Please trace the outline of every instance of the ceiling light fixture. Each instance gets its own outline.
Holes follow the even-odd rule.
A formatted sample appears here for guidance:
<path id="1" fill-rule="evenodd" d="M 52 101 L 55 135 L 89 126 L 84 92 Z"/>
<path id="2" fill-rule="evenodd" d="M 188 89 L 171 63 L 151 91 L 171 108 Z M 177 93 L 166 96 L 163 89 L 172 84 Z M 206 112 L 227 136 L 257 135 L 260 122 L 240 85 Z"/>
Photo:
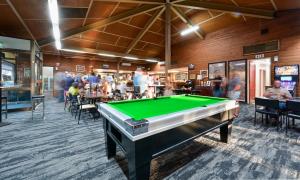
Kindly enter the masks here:
<path id="1" fill-rule="evenodd" d="M 53 34 L 55 41 L 55 45 L 57 49 L 61 49 L 60 33 L 59 26 L 59 16 L 58 9 L 57 0 L 48 0 L 48 6 L 51 20 L 52 24 Z"/>
<path id="2" fill-rule="evenodd" d="M 146 59 L 147 62 L 152 62 L 157 63 L 159 62 L 155 59 Z"/>
<path id="3" fill-rule="evenodd" d="M 116 55 L 103 53 L 99 53 L 98 55 L 108 57 L 116 57 Z"/>
<path id="4" fill-rule="evenodd" d="M 60 49 L 60 50 L 68 52 L 81 53 L 89 53 L 87 52 L 78 50 L 70 49 Z"/>
<path id="5" fill-rule="evenodd" d="M 138 60 L 138 58 L 129 56 L 127 56 L 123 57 L 123 58 L 131 60 Z"/>
<path id="6" fill-rule="evenodd" d="M 199 26 L 195 25 L 197 26 L 193 26 L 189 28 L 184 30 L 180 33 L 182 37 L 183 36 L 184 36 L 193 32 L 194 32 L 199 29 Z"/>

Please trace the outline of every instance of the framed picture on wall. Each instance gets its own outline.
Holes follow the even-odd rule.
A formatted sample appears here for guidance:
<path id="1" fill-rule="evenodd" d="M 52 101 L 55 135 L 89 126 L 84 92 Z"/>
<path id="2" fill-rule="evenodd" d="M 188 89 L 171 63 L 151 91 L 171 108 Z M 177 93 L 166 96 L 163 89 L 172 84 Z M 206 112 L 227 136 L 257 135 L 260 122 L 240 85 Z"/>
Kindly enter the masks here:
<path id="1" fill-rule="evenodd" d="M 208 70 L 200 70 L 200 74 L 202 78 L 202 79 L 208 77 Z"/>
<path id="2" fill-rule="evenodd" d="M 85 72 L 85 66 L 80 65 L 76 65 L 76 72 Z"/>
<path id="3" fill-rule="evenodd" d="M 224 62 L 210 63 L 208 65 L 208 78 L 211 80 L 215 79 L 217 77 L 222 77 L 222 78 L 226 77 L 226 61 L 222 61 Z"/>
<path id="4" fill-rule="evenodd" d="M 240 93 L 241 91 L 240 97 L 238 100 L 243 102 L 247 102 L 247 64 L 247 60 L 246 59 L 242 59 L 240 60 L 236 60 L 228 61 L 228 89 L 230 92 L 230 88 L 235 88 L 232 86 L 238 84 L 235 82 L 239 82 L 238 86 L 240 87 Z"/>
<path id="5" fill-rule="evenodd" d="M 196 74 L 190 74 L 190 78 L 191 80 L 195 80 L 196 78 Z"/>

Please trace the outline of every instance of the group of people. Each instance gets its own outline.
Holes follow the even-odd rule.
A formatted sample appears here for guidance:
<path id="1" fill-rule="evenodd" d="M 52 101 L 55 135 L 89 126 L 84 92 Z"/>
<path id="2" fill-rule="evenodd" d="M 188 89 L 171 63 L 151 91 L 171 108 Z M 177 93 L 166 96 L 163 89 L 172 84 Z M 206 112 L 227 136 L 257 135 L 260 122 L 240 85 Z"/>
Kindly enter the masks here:
<path id="1" fill-rule="evenodd" d="M 82 76 L 78 75 L 71 74 L 71 73 L 66 72 L 64 73 L 57 73 L 55 79 L 55 85 L 56 89 L 58 92 L 58 100 L 59 102 L 63 102 L 65 101 L 67 96 L 76 96 L 80 94 L 84 94 L 89 91 L 100 91 L 100 92 L 105 94 L 109 94 L 111 85 L 114 83 L 113 78 L 114 77 L 109 77 L 103 78 L 102 79 L 100 75 L 96 75 L 93 71 L 91 74 Z"/>

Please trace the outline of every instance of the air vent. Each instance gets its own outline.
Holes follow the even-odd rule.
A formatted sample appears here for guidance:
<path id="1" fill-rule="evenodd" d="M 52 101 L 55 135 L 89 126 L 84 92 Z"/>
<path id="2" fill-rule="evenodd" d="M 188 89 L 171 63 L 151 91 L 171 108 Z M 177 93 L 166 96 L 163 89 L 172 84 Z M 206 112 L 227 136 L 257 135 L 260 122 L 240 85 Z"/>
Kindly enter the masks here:
<path id="1" fill-rule="evenodd" d="M 265 29 L 261 29 L 261 35 L 264 35 L 269 33 L 269 29 L 267 28 L 263 28 Z"/>
<path id="2" fill-rule="evenodd" d="M 60 14 L 61 18 L 85 18 L 88 8 L 68 8 L 62 7 L 64 8 L 60 8 Z"/>
<path id="3" fill-rule="evenodd" d="M 243 54 L 246 55 L 256 54 L 270 52 L 278 51 L 280 47 L 279 46 L 279 40 L 273 40 L 275 41 L 271 41 L 266 43 L 259 44 L 248 46 L 244 46 L 243 49 Z"/>

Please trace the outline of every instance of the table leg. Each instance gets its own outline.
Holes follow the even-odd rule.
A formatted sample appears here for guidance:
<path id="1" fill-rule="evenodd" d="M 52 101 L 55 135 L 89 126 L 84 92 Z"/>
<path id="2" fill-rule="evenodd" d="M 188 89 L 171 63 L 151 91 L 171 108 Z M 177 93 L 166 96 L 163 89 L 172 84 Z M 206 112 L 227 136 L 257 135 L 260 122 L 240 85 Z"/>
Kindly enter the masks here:
<path id="1" fill-rule="evenodd" d="M 106 150 L 106 154 L 108 158 L 109 159 L 115 156 L 116 154 L 116 144 L 113 139 L 112 139 L 108 133 L 109 125 L 108 120 L 104 119 L 103 122 L 103 126 L 105 133 L 105 140 Z"/>
<path id="2" fill-rule="evenodd" d="M 128 165 L 129 177 L 130 180 L 145 180 L 149 179 L 150 174 L 151 160 L 151 156 L 149 155 L 147 155 L 147 151 L 144 155 L 145 149 L 138 149 L 133 147 L 129 152 L 127 152 Z"/>
<path id="3" fill-rule="evenodd" d="M 108 158 L 109 159 L 115 156 L 116 154 L 116 144 L 110 136 L 106 133 L 106 154 Z"/>
<path id="4" fill-rule="evenodd" d="M 232 128 L 232 121 L 229 122 L 229 123 L 220 127 L 220 136 L 221 142 L 228 143 L 230 140 Z"/>

